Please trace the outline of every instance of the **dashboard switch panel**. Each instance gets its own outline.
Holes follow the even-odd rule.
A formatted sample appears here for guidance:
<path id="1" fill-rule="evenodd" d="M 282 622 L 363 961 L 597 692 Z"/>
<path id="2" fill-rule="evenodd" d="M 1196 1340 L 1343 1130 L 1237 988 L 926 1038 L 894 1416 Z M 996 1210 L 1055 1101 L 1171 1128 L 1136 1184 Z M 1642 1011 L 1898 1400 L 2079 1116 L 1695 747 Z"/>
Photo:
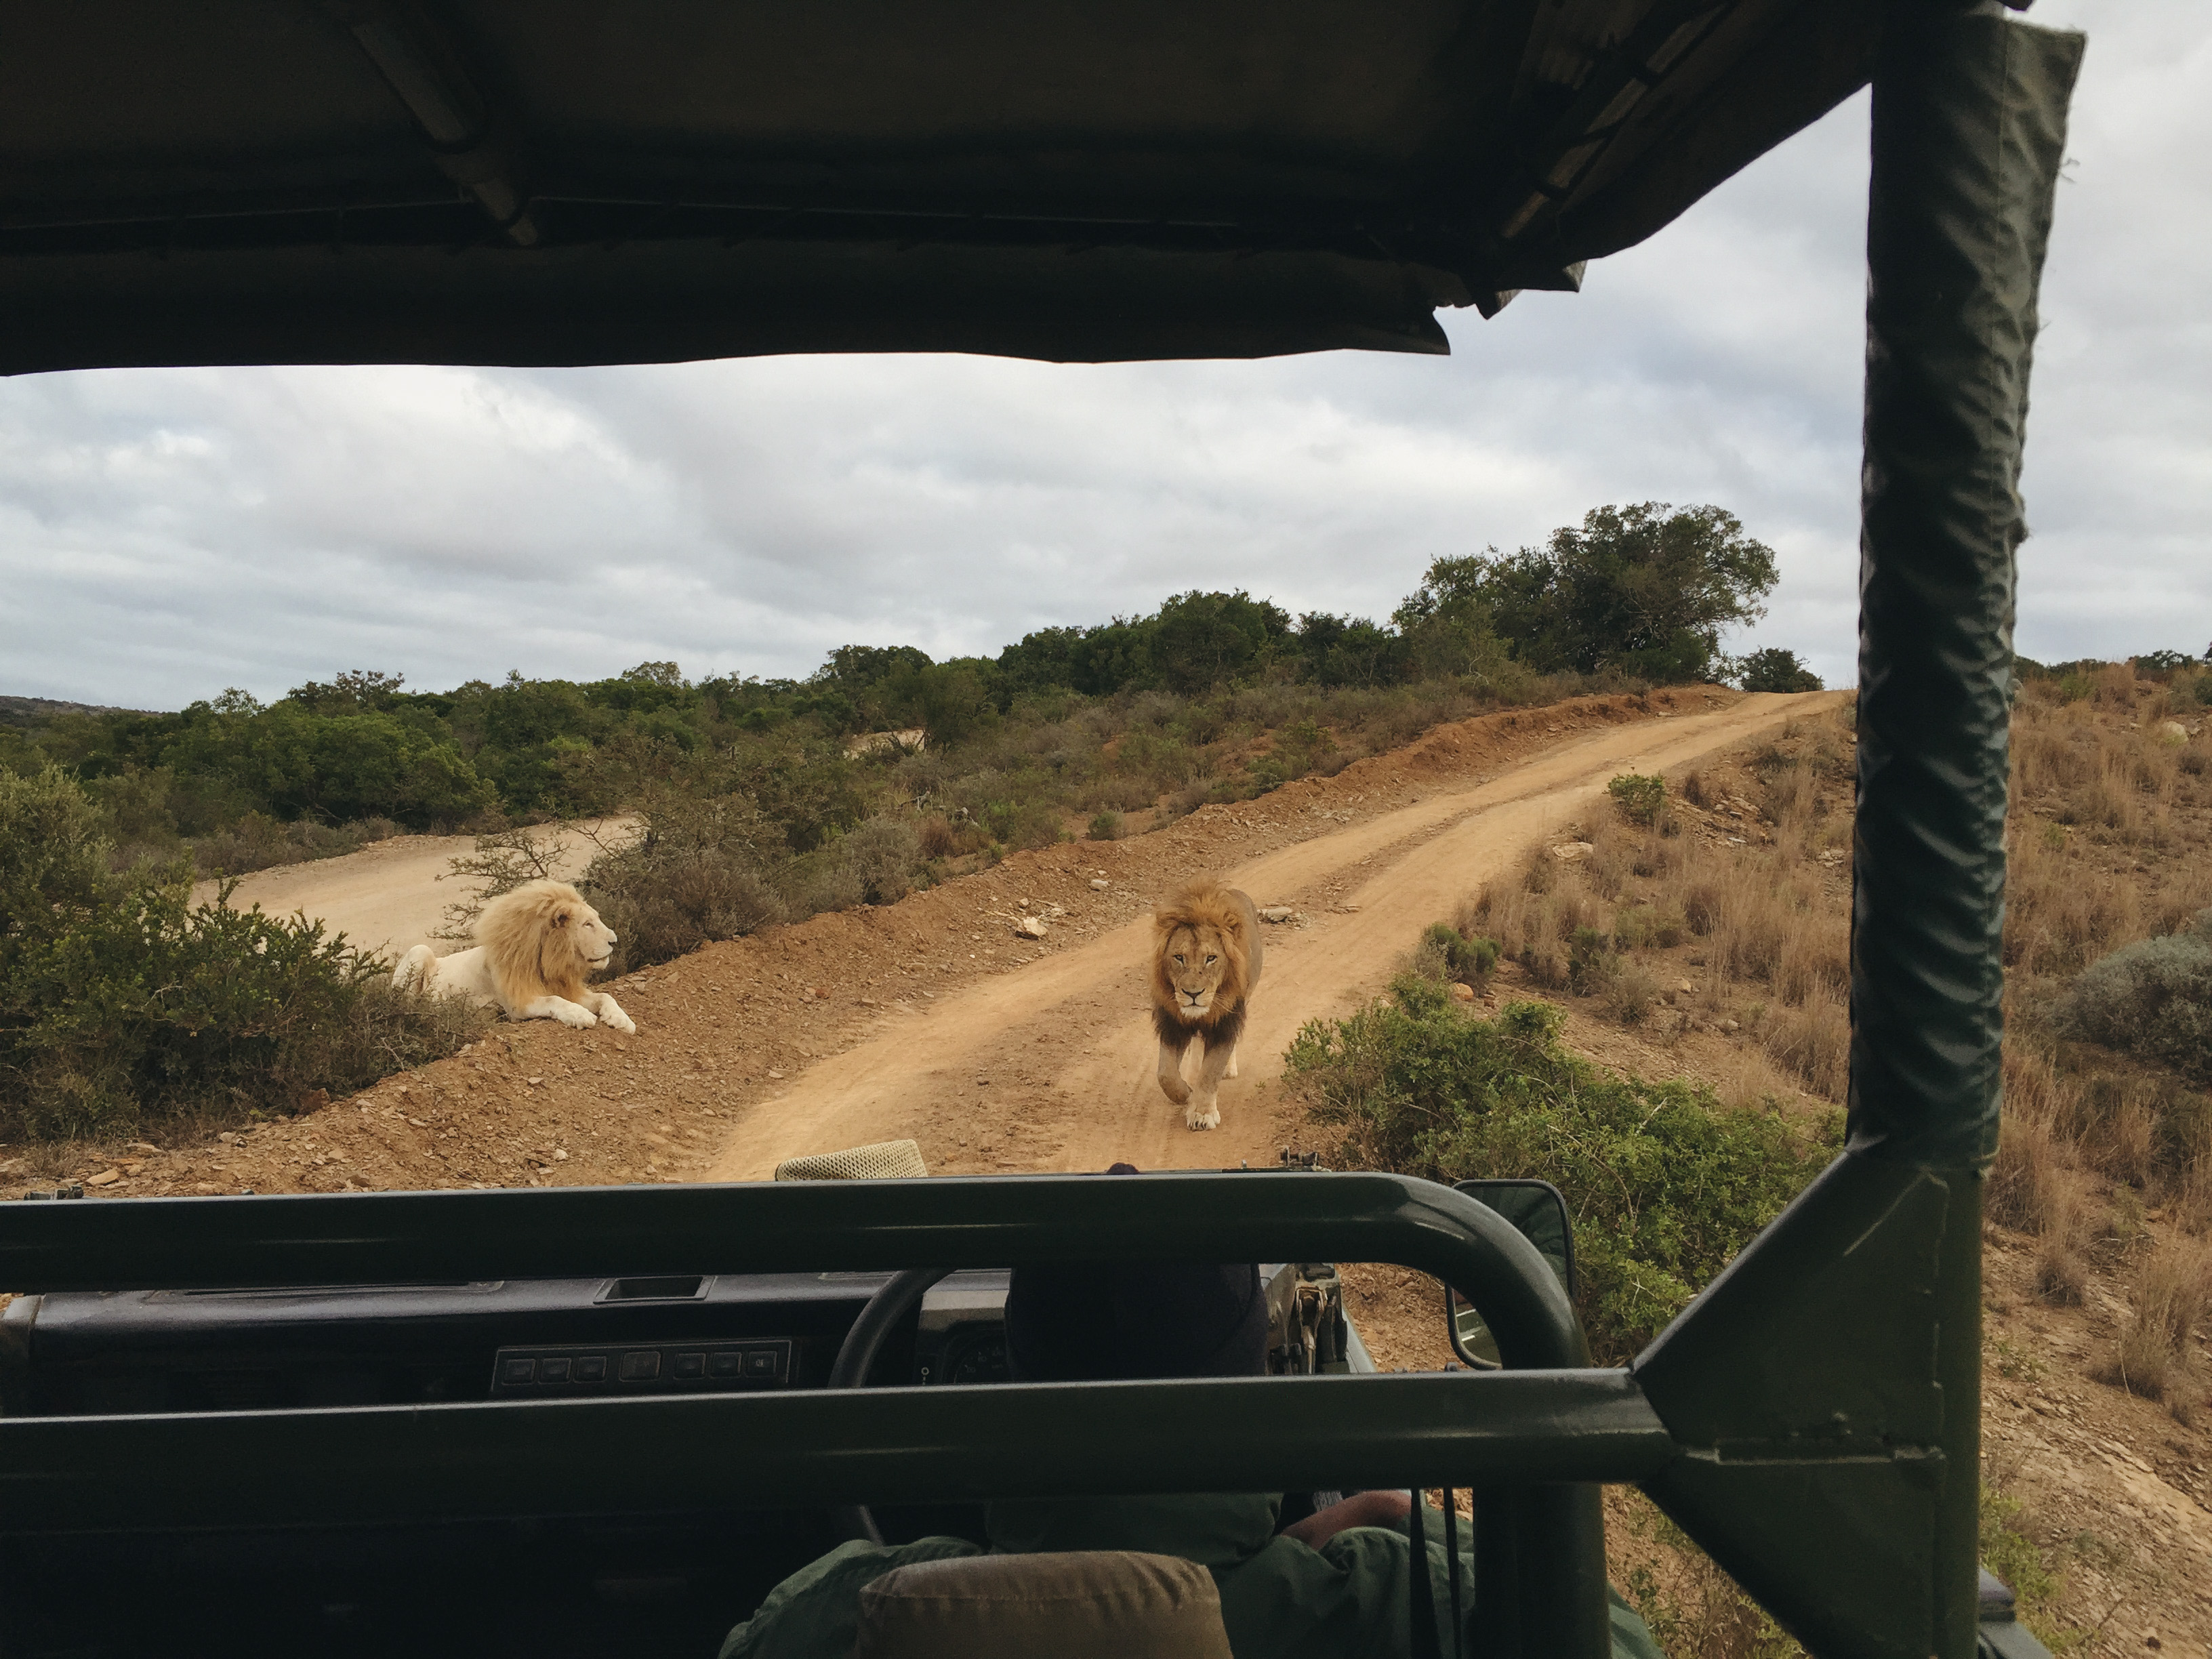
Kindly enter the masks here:
<path id="1" fill-rule="evenodd" d="M 695 1339 L 588 1347 L 540 1346 L 500 1348 L 495 1362 L 492 1395 L 500 1398 L 559 1398 L 585 1395 L 743 1391 L 790 1385 L 793 1343 L 788 1338 L 703 1344 Z"/>

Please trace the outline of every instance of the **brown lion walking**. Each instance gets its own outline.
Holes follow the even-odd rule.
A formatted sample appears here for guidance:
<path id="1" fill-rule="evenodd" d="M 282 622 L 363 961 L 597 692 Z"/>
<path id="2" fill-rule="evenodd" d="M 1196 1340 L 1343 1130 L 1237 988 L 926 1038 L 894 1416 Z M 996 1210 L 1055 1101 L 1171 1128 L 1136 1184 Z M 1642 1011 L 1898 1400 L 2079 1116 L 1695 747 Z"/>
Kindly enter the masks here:
<path id="1" fill-rule="evenodd" d="M 1249 995 L 1260 979 L 1263 953 L 1255 906 L 1246 894 L 1203 877 L 1188 884 L 1156 909 L 1152 984 L 1154 1025 L 1158 1037 L 1158 1079 L 1169 1099 L 1185 1107 L 1185 1124 L 1193 1130 L 1210 1130 L 1219 1126 L 1218 1085 L 1237 1075 L 1237 1047 L 1246 1021 Z M 1203 1050 L 1194 1087 L 1182 1077 L 1182 1057 L 1195 1036 Z"/>

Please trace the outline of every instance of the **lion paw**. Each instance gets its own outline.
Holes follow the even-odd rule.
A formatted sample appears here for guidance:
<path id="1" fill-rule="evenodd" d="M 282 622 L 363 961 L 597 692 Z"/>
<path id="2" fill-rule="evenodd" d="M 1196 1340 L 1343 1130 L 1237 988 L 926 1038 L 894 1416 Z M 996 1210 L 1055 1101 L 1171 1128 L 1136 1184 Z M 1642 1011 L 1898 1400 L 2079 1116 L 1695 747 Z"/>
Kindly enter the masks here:
<path id="1" fill-rule="evenodd" d="M 1218 1103 L 1208 1103 L 1202 1109 L 1194 1103 L 1186 1109 L 1185 1118 L 1187 1127 L 1194 1131 L 1211 1130 L 1218 1127 L 1221 1120 Z"/>
<path id="2" fill-rule="evenodd" d="M 598 1015 L 599 1022 L 624 1035 L 635 1035 L 637 1029 L 633 1020 L 610 999 Z"/>
<path id="3" fill-rule="evenodd" d="M 574 1029 L 583 1029 L 595 1026 L 600 1023 L 598 1017 L 582 1008 L 570 1005 L 553 1010 L 553 1017 L 564 1025 Z"/>

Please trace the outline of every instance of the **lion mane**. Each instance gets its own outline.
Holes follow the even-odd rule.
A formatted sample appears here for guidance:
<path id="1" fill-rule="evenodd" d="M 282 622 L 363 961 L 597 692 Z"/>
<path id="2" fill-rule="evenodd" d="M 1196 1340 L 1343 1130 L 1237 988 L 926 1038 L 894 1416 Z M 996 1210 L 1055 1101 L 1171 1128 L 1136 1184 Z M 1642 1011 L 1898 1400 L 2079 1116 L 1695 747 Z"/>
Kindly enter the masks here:
<path id="1" fill-rule="evenodd" d="M 476 924 L 475 933 L 502 1001 L 511 1007 L 524 1006 L 546 995 L 580 1003 L 587 975 L 594 966 L 579 950 L 579 929 L 571 924 L 599 915 L 572 885 L 548 878 L 528 882 L 487 902 Z"/>
<path id="2" fill-rule="evenodd" d="M 1151 982 L 1154 1027 L 1163 1042 L 1181 1046 L 1194 1034 L 1202 1035 L 1208 1047 L 1234 1043 L 1243 1030 L 1251 981 L 1252 949 L 1251 903 L 1245 896 L 1207 877 L 1187 884 L 1155 909 Z M 1222 940 L 1223 973 L 1206 1012 L 1195 1020 L 1186 1020 L 1176 1012 L 1176 996 L 1170 969 L 1169 945 L 1176 929 L 1184 927 L 1215 928 Z"/>

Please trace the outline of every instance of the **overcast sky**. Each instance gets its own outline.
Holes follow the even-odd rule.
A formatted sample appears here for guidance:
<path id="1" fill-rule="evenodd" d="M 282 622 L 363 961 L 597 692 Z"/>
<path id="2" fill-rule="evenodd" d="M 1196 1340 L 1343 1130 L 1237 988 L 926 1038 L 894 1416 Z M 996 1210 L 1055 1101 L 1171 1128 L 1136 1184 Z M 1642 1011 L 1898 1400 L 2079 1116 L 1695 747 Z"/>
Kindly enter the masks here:
<path id="1" fill-rule="evenodd" d="M 1867 100 L 1862 95 L 1716 192 L 1651 243 L 1592 266 L 1582 295 L 1524 295 L 1495 320 L 1448 312 L 1450 359 L 1335 353 L 1265 362 L 1074 368 L 963 357 L 795 358 L 547 373 L 407 368 L 114 371 L 0 380 L 0 692 L 169 708 L 237 684 L 264 698 L 349 666 L 397 671 L 423 689 L 505 674 L 599 678 L 647 659 L 676 659 L 688 673 L 806 674 L 837 644 L 913 642 L 936 655 L 993 652 L 1030 629 L 1144 611 L 1183 588 L 1243 586 L 1292 609 L 1386 614 L 1437 556 L 1528 544 L 1600 502 L 1720 502 L 1778 552 L 1783 576 L 1765 621 L 1737 642 L 1794 647 L 1834 684 L 1852 676 Z M 2041 0 L 2035 19 L 2090 30 L 2049 266 L 2025 489 L 2035 535 L 2024 551 L 2020 648 L 2043 659 L 2208 646 L 2212 614 L 2212 325 L 2202 295 L 2212 253 L 2212 9 L 2199 0 Z"/>

